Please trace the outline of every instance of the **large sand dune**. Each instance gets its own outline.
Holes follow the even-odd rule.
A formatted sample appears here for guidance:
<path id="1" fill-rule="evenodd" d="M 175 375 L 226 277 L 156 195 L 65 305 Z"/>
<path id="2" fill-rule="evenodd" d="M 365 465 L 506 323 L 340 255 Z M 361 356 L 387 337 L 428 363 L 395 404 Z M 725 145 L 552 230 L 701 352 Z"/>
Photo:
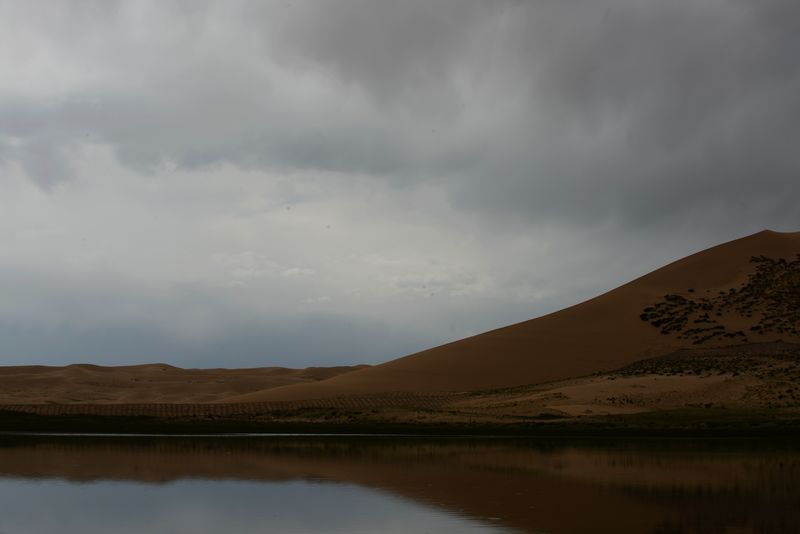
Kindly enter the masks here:
<path id="1" fill-rule="evenodd" d="M 664 355 L 683 348 L 700 348 L 779 340 L 800 342 L 800 261 L 791 263 L 800 253 L 800 234 L 765 231 L 691 255 L 593 299 L 555 313 L 431 349 L 373 367 L 365 366 L 328 368 L 182 369 L 163 364 L 100 368 L 92 365 L 0 367 L 0 405 L 69 404 L 133 404 L 266 403 L 371 396 L 375 394 L 436 395 L 559 381 L 614 370 L 639 360 Z M 765 256 L 774 260 L 753 262 L 755 256 Z"/>
<path id="2" fill-rule="evenodd" d="M 644 309 L 661 301 L 667 293 L 696 299 L 703 295 L 713 296 L 743 285 L 756 268 L 751 258 L 757 255 L 792 260 L 800 253 L 800 233 L 783 233 L 765 231 L 711 248 L 675 262 L 598 297 L 555 313 L 427 350 L 383 364 L 314 383 L 285 386 L 264 391 L 230 397 L 229 402 L 257 402 L 307 399 L 397 391 L 464 391 L 548 382 L 615 369 L 641 359 L 665 354 L 681 348 L 695 346 L 693 341 L 664 333 L 639 317 Z M 715 319 L 733 331 L 745 326 L 750 320 L 739 314 L 725 312 Z M 783 340 L 800 341 L 797 333 L 772 331 L 758 334 L 757 341 Z M 735 340 L 719 338 L 706 342 L 706 346 L 730 345 Z"/>

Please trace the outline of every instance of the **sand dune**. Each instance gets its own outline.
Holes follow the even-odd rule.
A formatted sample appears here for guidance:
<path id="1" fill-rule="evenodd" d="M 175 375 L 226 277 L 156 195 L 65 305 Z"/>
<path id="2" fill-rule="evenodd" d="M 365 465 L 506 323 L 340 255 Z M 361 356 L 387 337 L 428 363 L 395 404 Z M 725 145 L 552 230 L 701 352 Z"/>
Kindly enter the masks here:
<path id="1" fill-rule="evenodd" d="M 636 361 L 667 354 L 680 349 L 781 340 L 800 343 L 800 262 L 791 263 L 800 253 L 800 234 L 765 231 L 691 255 L 593 299 L 558 312 L 445 345 L 375 366 L 297 369 L 275 368 L 237 369 L 181 369 L 164 364 L 101 368 L 93 365 L 0 367 L 0 404 L 99 404 L 272 403 L 403 392 L 418 394 L 473 391 L 554 382 L 617 369 Z M 759 255 L 773 260 L 752 261 Z"/>
<path id="2" fill-rule="evenodd" d="M 63 367 L 39 366 L 16 366 L 0 367 L 0 404 L 34 404 L 57 403 L 61 404 L 184 403 L 214 402 L 223 398 L 290 384 L 317 381 L 362 368 L 366 366 L 294 369 L 276 367 L 243 369 L 183 369 L 164 364 L 152 364 L 110 367 L 85 364 L 74 364 Z"/>
<path id="3" fill-rule="evenodd" d="M 725 292 L 744 284 L 757 267 L 750 259 L 756 255 L 793 260 L 800 252 L 800 233 L 783 233 L 765 231 L 711 248 L 677 261 L 596 298 L 555 313 L 424 351 L 380 365 L 311 384 L 291 385 L 229 398 L 229 402 L 256 402 L 321 398 L 392 391 L 464 391 L 549 382 L 615 369 L 635 361 L 695 345 L 692 340 L 661 332 L 639 316 L 644 309 L 659 302 L 669 293 L 691 298 Z M 715 319 L 732 330 L 741 328 L 750 318 L 726 312 Z M 796 332 L 760 332 L 757 341 L 785 340 L 800 341 Z M 712 346 L 730 345 L 731 339 L 714 339 L 705 344 Z"/>

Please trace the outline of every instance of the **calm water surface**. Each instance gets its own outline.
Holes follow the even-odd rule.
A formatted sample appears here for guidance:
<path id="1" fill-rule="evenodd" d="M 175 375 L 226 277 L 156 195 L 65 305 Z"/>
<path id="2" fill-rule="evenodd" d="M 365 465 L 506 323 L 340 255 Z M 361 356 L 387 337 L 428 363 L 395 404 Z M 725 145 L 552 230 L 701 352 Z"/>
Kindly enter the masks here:
<path id="1" fill-rule="evenodd" d="M 797 442 L 646 440 L 614 441 L 553 441 L 502 439 L 354 437 L 230 437 L 226 438 L 158 437 L 0 437 L 0 533 L 135 533 L 365 532 L 397 533 L 420 532 L 646 532 L 667 533 L 690 532 L 800 532 L 800 450 Z"/>

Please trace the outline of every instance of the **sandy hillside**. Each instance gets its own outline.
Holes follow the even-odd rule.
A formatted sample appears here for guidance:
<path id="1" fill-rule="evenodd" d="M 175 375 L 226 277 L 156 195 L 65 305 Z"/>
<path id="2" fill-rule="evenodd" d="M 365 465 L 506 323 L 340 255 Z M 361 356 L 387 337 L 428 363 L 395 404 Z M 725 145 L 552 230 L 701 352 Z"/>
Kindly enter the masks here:
<path id="1" fill-rule="evenodd" d="M 609 373 L 551 383 L 471 394 L 457 398 L 446 406 L 447 410 L 483 416 L 509 417 L 542 414 L 576 417 L 588 415 L 611 415 L 695 408 L 740 409 L 778 409 L 798 411 L 800 404 L 800 344 L 773 342 L 738 345 L 721 348 L 683 349 L 667 355 L 639 361 Z"/>
<path id="2" fill-rule="evenodd" d="M 438 425 L 505 424 L 525 428 L 532 422 L 550 423 L 587 417 L 680 411 L 692 417 L 709 417 L 720 423 L 719 418 L 750 416 L 769 411 L 771 423 L 796 418 L 800 409 L 800 343 L 763 342 L 678 350 L 669 354 L 638 361 L 610 372 L 546 383 L 469 392 L 400 392 L 290 401 L 250 402 L 243 403 L 195 402 L 134 404 L 90 402 L 73 402 L 58 404 L 2 404 L 1 409 L 49 417 L 62 416 L 153 417 L 179 425 L 193 419 L 197 421 L 222 419 L 247 425 L 318 425 L 335 426 L 359 424 L 366 428 L 387 424 Z M 751 429 L 754 421 L 752 417 L 745 425 Z"/>
<path id="3" fill-rule="evenodd" d="M 765 231 L 711 248 L 675 262 L 598 297 L 555 313 L 424 351 L 377 366 L 311 384 L 292 385 L 229 398 L 231 402 L 294 400 L 395 391 L 463 391 L 556 381 L 619 368 L 635 361 L 672 352 L 685 347 L 729 345 L 734 342 L 782 340 L 799 342 L 797 317 L 779 324 L 769 317 L 764 319 L 765 329 L 758 324 L 767 309 L 783 313 L 773 299 L 786 297 L 769 293 L 773 279 L 747 285 L 761 264 L 752 261 L 753 257 L 764 256 L 772 259 L 764 271 L 789 289 L 795 299 L 798 285 L 796 273 L 783 273 L 788 262 L 776 263 L 776 259 L 793 260 L 800 254 L 800 234 Z M 753 324 L 760 328 L 758 332 L 749 329 Z"/>
<path id="4" fill-rule="evenodd" d="M 593 373 L 613 371 L 640 360 L 668 354 L 683 348 L 699 349 L 775 341 L 800 342 L 800 259 L 800 233 L 779 233 L 766 231 L 703 251 L 671 264 L 598 297 L 562 311 L 414 354 L 374 367 L 363 366 L 327 368 L 183 369 L 161 364 L 101 368 L 93 365 L 0 367 L 0 404 L 132 404 L 263 403 L 368 396 L 378 393 L 434 395 L 573 380 Z M 564 399 L 554 402 L 534 396 L 513 400 L 532 409 L 552 409 L 568 415 L 581 415 L 587 412 L 622 413 L 670 407 L 675 390 L 706 404 L 720 398 L 738 398 L 740 388 L 748 387 L 743 376 L 734 380 L 716 376 L 697 376 L 646 378 L 630 376 L 613 383 L 598 380 L 563 385 Z M 636 391 L 648 389 L 658 398 L 636 401 L 636 406 L 606 399 L 611 397 L 636 398 Z"/>
<path id="5" fill-rule="evenodd" d="M 16 366 L 0 367 L 0 404 L 89 403 L 186 403 L 213 402 L 228 397 L 285 385 L 318 381 L 361 368 L 365 366 L 295 369 L 282 368 L 220 369 L 183 369 L 164 364 L 107 367 L 83 364 L 62 367 L 40 366 Z"/>

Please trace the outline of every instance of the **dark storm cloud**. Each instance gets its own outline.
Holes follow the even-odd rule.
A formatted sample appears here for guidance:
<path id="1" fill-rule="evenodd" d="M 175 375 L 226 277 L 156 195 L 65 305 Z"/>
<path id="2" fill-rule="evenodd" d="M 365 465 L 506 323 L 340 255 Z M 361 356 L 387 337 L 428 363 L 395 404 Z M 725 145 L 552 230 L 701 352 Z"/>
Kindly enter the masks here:
<path id="1" fill-rule="evenodd" d="M 63 243 L 47 241 L 54 248 L 48 270 L 86 269 L 85 300 L 62 302 L 60 286 L 75 285 L 55 274 L 41 275 L 56 282 L 16 281 L 18 304 L 1 309 L 0 328 L 9 346 L 34 359 L 34 354 L 110 354 L 115 345 L 152 354 L 192 355 L 209 364 L 218 353 L 259 361 L 263 351 L 290 359 L 305 355 L 346 361 L 373 352 L 378 358 L 441 341 L 424 325 L 431 317 L 461 317 L 453 336 L 522 319 L 589 296 L 675 257 L 765 227 L 795 231 L 800 221 L 800 4 L 793 0 L 293 0 L 280 2 L 53 2 L 46 15 L 26 3 L 0 3 L 0 175 L 11 175 L 15 165 L 42 189 L 23 198 L 30 210 L 19 210 L 19 235 L 36 235 L 58 230 L 68 218 L 77 230 L 109 225 L 109 212 L 89 210 L 94 200 L 121 201 L 128 222 L 115 238 L 142 247 L 122 260 L 101 248 L 113 249 L 114 239 L 99 231 L 95 251 L 88 244 L 78 254 L 68 232 Z M 218 252 L 336 276 L 315 284 L 298 283 L 290 295 L 284 278 L 233 279 L 251 294 L 234 297 L 219 288 L 231 282 L 231 272 L 203 271 L 185 299 L 169 292 L 179 269 L 164 262 L 163 273 L 153 276 L 148 255 L 161 233 L 186 238 L 170 257 L 177 265 L 208 265 Z M 426 283 L 432 269 L 466 264 L 475 298 L 436 305 L 406 299 Z M 395 339 L 386 339 L 388 317 L 381 327 L 363 319 L 375 315 L 362 298 L 391 295 L 385 307 L 428 310 Z M 275 318 L 331 295 L 343 312 L 324 317 L 301 311 L 288 323 Z M 300 222 L 285 222 L 269 210 L 292 199 L 315 199 Z M 100 286 L 90 271 L 96 257 L 117 269 L 120 287 Z M 201 345 L 188 345 L 174 331 L 188 326 L 194 332 L 225 317 Z M 47 256 L 38 241 L 4 237 L 37 262 Z M 117 171 L 97 154 L 107 149 L 124 169 L 100 188 L 97 173 Z M 355 191 L 373 186 L 383 198 L 380 210 Z M 457 287 L 458 269 L 441 269 L 442 286 Z M 238 170 L 282 185 L 255 188 Z M 205 180 L 195 200 L 183 173 Z M 323 236 L 310 229 L 347 226 L 334 247 L 333 230 Z M 377 282 L 364 297 L 346 284 Z M 128 278 L 153 277 L 152 287 L 123 283 Z M 534 297 L 507 305 L 521 286 Z M 251 302 L 282 298 L 254 313 Z M 1 267 L 33 259 L 0 258 Z M 38 308 L 23 317 L 21 312 L 36 297 Z M 116 323 L 95 310 L 112 310 Z M 127 181 L 142 178 L 144 192 Z M 238 267 L 258 275 L 260 265 Z M 155 215 L 171 214 L 159 228 Z M 152 325 L 151 316 L 162 319 L 164 327 Z M 587 266 L 605 265 L 604 275 Z"/>
<path id="2" fill-rule="evenodd" d="M 620 2 L 553 5 L 519 14 L 525 31 L 522 39 L 535 79 L 530 88 L 543 110 L 550 131 L 541 143 L 531 142 L 532 158 L 521 157 L 506 174 L 502 169 L 511 159 L 498 158 L 499 175 L 508 177 L 509 187 L 487 187 L 499 204 L 515 203 L 540 214 L 588 222 L 606 218 L 621 218 L 624 223 L 676 222 L 702 209 L 727 211 L 716 224 L 728 226 L 737 215 L 784 226 L 796 221 L 800 212 L 785 200 L 800 194 L 800 180 L 796 180 L 799 160 L 792 140 L 800 135 L 800 68 L 792 58 L 800 46 L 800 6 L 791 2 L 727 2 Z"/>
<path id="3" fill-rule="evenodd" d="M 488 127 L 463 149 L 473 150 L 472 169 L 461 171 L 450 186 L 453 195 L 470 208 L 491 212 L 526 212 L 535 219 L 583 223 L 617 219 L 626 224 L 674 222 L 689 217 L 705 218 L 696 211 L 721 211 L 718 226 L 728 225 L 735 213 L 763 224 L 792 225 L 800 213 L 789 200 L 800 193 L 796 140 L 800 131 L 800 67 L 795 56 L 800 47 L 800 6 L 792 1 L 618 2 L 410 2 L 390 8 L 367 2 L 335 2 L 309 9 L 284 27 L 281 49 L 297 60 L 315 61 L 361 87 L 382 103 L 429 110 L 441 103 L 456 116 L 446 114 L 443 135 L 457 135 L 458 114 L 469 114 L 471 104 L 502 107 L 503 99 L 525 92 L 516 115 L 499 128 Z M 460 74 L 480 85 L 482 77 L 495 76 L 500 84 L 493 101 L 474 102 L 455 85 Z"/>
<path id="4" fill-rule="evenodd" d="M 525 212 L 534 219 L 582 223 L 618 219 L 625 223 L 671 222 L 712 206 L 741 214 L 742 208 L 779 226 L 794 220 L 799 213 L 784 201 L 800 192 L 795 141 L 800 133 L 800 70 L 794 54 L 800 49 L 800 7 L 792 1 L 680 1 L 538 2 L 418 1 L 386 4 L 355 0 L 331 2 L 290 2 L 286 6 L 238 4 L 233 15 L 242 35 L 258 35 L 262 46 L 246 49 L 252 55 L 243 59 L 235 43 L 204 58 L 177 47 L 162 69 L 151 59 L 137 62 L 146 77 L 139 90 L 93 87 L 44 106 L 37 100 L 7 104 L 0 111 L 4 130 L 23 139 L 18 156 L 32 177 L 47 185 L 60 173 L 69 176 L 66 152 L 82 136 L 113 145 L 121 161 L 142 172 L 167 160 L 189 168 L 224 162 L 255 168 L 305 168 L 372 174 L 402 180 L 420 174 L 448 177 L 450 194 L 466 208 L 489 213 Z M 340 114 L 334 103 L 304 113 L 302 106 L 283 110 L 282 97 L 256 67 L 273 61 L 292 72 L 315 72 L 346 100 L 357 88 L 369 99 L 359 119 Z M 192 37 L 201 39 L 215 29 L 213 17 L 197 7 Z M 504 123 L 472 117 L 503 108 L 507 99 L 518 99 Z M 187 6 L 176 3 L 168 16 L 182 17 Z"/>
<path id="5" fill-rule="evenodd" d="M 416 103 L 431 111 L 423 100 L 431 98 L 431 93 L 439 93 L 435 104 L 448 108 L 455 93 L 452 76 L 464 63 L 469 64 L 475 60 L 470 55 L 480 43 L 475 42 L 484 23 L 491 23 L 509 7 L 508 2 L 460 1 L 447 0 L 441 1 L 410 0 L 405 2 L 377 3 L 366 0 L 348 0 L 333 2 L 300 1 L 292 2 L 284 15 L 265 27 L 264 38 L 279 59 L 307 66 L 320 66 L 334 72 L 346 82 L 360 86 L 383 103 L 389 105 L 400 99 L 407 105 Z M 261 12 L 262 20 L 269 20 L 269 14 Z"/>

